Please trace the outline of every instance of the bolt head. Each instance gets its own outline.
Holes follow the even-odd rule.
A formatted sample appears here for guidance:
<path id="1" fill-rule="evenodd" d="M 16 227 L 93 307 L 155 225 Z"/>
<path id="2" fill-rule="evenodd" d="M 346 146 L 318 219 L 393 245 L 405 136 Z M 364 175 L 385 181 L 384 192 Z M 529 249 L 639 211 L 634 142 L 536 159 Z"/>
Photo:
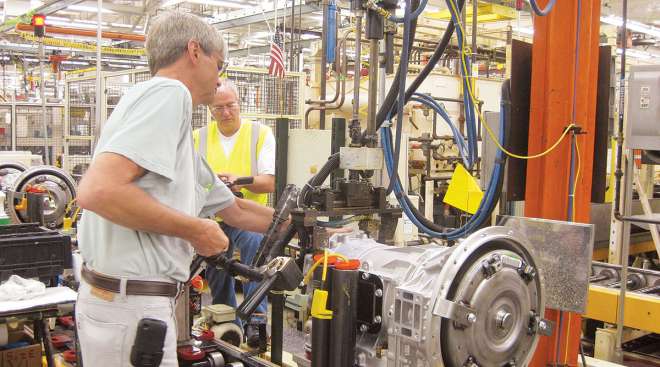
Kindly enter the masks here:
<path id="1" fill-rule="evenodd" d="M 477 316 L 473 313 L 469 313 L 466 318 L 468 322 L 473 324 L 474 323 L 477 321 Z"/>
<path id="2" fill-rule="evenodd" d="M 375 316 L 373 322 L 377 324 L 379 324 L 383 321 L 382 320 L 381 316 Z"/>
<path id="3" fill-rule="evenodd" d="M 360 326 L 360 331 L 363 332 L 367 332 L 368 330 L 368 326 L 363 324 L 363 325 Z"/>
<path id="4" fill-rule="evenodd" d="M 377 289 L 374 294 L 375 294 L 376 297 L 381 297 L 383 296 L 383 292 L 382 289 Z"/>
<path id="5" fill-rule="evenodd" d="M 501 310 L 497 312 L 496 318 L 497 322 L 497 326 L 501 329 L 508 329 L 512 326 L 513 322 L 513 317 L 510 313 L 503 310 Z"/>
<path id="6" fill-rule="evenodd" d="M 362 279 L 364 280 L 368 280 L 369 278 L 369 274 L 367 273 L 363 273 L 362 275 Z"/>
<path id="7" fill-rule="evenodd" d="M 547 328 L 547 324 L 544 320 L 540 320 L 538 325 L 541 330 L 546 330 Z"/>

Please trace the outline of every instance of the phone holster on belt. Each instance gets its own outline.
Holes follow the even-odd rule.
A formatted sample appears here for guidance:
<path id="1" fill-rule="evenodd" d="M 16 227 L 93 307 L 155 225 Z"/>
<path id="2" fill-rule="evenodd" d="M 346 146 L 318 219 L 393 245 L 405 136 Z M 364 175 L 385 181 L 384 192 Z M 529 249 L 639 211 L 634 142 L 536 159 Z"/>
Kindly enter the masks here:
<path id="1" fill-rule="evenodd" d="M 164 321 L 150 318 L 144 318 L 139 321 L 137 329 L 135 341 L 132 347 L 130 357 L 132 365 L 136 367 L 156 367 L 160 365 L 163 355 L 163 348 L 167 330 L 167 325 Z"/>

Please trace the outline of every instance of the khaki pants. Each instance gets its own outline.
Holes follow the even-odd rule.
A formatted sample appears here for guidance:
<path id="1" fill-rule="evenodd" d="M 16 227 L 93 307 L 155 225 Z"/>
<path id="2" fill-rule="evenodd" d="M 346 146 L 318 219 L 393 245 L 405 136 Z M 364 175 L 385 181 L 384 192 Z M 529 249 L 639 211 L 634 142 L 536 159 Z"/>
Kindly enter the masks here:
<path id="1" fill-rule="evenodd" d="M 80 285 L 78 299 L 76 305 L 76 322 L 83 363 L 85 367 L 131 367 L 130 358 L 131 349 L 134 344 L 138 322 L 143 318 L 152 318 L 161 320 L 167 323 L 167 332 L 163 350 L 164 354 L 160 367 L 178 367 L 176 351 L 177 344 L 176 327 L 174 312 L 174 298 L 154 296 L 137 296 L 105 292 L 91 286 L 83 280 Z"/>

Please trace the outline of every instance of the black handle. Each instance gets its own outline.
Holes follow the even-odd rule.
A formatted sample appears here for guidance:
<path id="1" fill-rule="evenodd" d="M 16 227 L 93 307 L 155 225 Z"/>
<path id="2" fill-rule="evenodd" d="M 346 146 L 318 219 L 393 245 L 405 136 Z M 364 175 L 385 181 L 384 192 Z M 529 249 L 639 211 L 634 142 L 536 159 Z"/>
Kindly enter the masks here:
<path id="1" fill-rule="evenodd" d="M 261 301 L 267 294 L 272 288 L 277 280 L 277 275 L 267 278 L 266 278 L 253 293 L 246 298 L 237 309 L 237 314 L 241 319 L 246 320 L 252 315 Z"/>
<path id="2" fill-rule="evenodd" d="M 246 185 L 253 184 L 254 182 L 254 177 L 250 176 L 248 177 L 239 177 L 237 178 L 232 182 L 227 185 L 230 187 L 236 185 Z"/>

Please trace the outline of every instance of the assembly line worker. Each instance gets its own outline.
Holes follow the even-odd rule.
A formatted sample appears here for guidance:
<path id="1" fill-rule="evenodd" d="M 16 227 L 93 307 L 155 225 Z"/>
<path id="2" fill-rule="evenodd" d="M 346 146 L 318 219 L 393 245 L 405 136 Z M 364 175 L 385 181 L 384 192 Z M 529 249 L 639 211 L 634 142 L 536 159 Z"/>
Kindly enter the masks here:
<path id="1" fill-rule="evenodd" d="M 275 140 L 270 128 L 257 122 L 242 121 L 240 115 L 239 92 L 230 80 L 224 80 L 216 92 L 213 102 L 209 107 L 214 119 L 206 126 L 193 132 L 196 150 L 205 157 L 211 168 L 223 181 L 233 183 L 237 177 L 253 176 L 254 180 L 252 184 L 242 186 L 234 185 L 231 190 L 243 193 L 244 198 L 266 205 L 269 193 L 275 192 Z M 251 264 L 263 238 L 262 234 L 242 230 L 232 227 L 221 221 L 220 225 L 230 240 L 228 254 L 233 254 L 234 249 L 239 249 L 242 264 Z M 222 303 L 233 307 L 237 306 L 233 277 L 215 268 L 207 268 L 206 273 L 213 297 L 213 304 Z M 264 298 L 257 308 L 250 321 L 245 326 L 245 334 L 248 345 L 256 348 L 259 344 L 259 324 L 265 324 L 267 320 L 267 298 Z M 249 282 L 244 284 L 244 294 L 249 295 L 255 291 L 259 283 Z"/>
<path id="2" fill-rule="evenodd" d="M 88 366 L 128 366 L 138 323 L 142 318 L 154 318 L 166 322 L 167 328 L 161 367 L 177 366 L 176 345 L 177 338 L 173 308 L 177 291 L 188 278 L 194 251 L 205 256 L 217 254 L 226 250 L 229 240 L 214 220 L 201 218 L 218 215 L 231 225 L 247 230 L 263 233 L 271 222 L 273 210 L 235 197 L 194 150 L 191 121 L 193 107 L 200 104 L 211 104 L 219 81 L 218 74 L 225 65 L 227 50 L 220 34 L 204 21 L 193 15 L 176 12 L 160 14 L 153 22 L 147 34 L 146 47 L 153 78 L 135 86 L 124 95 L 102 130 L 91 165 L 79 185 L 78 204 L 85 210 L 79 228 L 79 245 L 85 264 L 76 307 L 76 319 L 83 361 Z"/>

